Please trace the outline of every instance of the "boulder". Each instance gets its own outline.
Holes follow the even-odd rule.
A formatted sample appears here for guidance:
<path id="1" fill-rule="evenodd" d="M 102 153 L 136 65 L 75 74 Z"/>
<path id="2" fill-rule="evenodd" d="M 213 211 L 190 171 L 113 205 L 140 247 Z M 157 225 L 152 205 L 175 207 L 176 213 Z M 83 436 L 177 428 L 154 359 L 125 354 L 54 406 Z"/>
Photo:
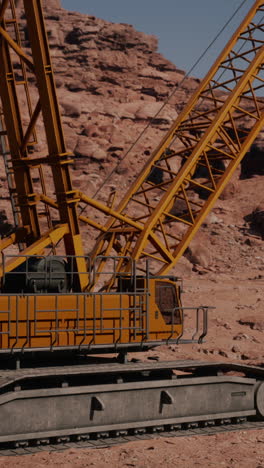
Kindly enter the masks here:
<path id="1" fill-rule="evenodd" d="M 264 330 L 264 319 L 262 318 L 257 318 L 256 316 L 252 315 L 241 318 L 238 322 L 242 325 L 246 325 L 250 327 L 251 329 L 256 330 L 263 332 Z"/>
<path id="2" fill-rule="evenodd" d="M 208 241 L 204 236 L 200 234 L 195 237 L 192 241 L 185 254 L 185 257 L 193 264 L 197 264 L 201 266 L 202 267 L 207 268 L 211 265 L 212 261 L 212 255 L 210 249 Z"/>
<path id="3" fill-rule="evenodd" d="M 102 150 L 98 144 L 95 141 L 89 140 L 84 136 L 80 136 L 78 139 L 77 144 L 74 150 L 74 154 L 78 157 L 84 158 L 88 158 L 93 159 L 99 162 L 103 162 L 106 158 L 106 152 Z"/>
<path id="4" fill-rule="evenodd" d="M 77 103 L 76 105 L 73 100 L 64 100 L 60 102 L 60 104 L 62 111 L 62 115 L 66 115 L 67 116 L 76 118 L 80 117 L 81 113 L 81 110 Z"/>
<path id="5" fill-rule="evenodd" d="M 259 235 L 263 238 L 264 238 L 264 203 L 262 203 L 254 209 L 252 213 L 250 213 L 244 217 L 245 221 L 247 221 L 248 222 L 253 233 Z"/>
<path id="6" fill-rule="evenodd" d="M 139 108 L 135 114 L 135 117 L 140 120 L 150 120 L 154 118 L 157 119 L 161 119 L 169 123 L 177 118 L 177 113 L 171 106 L 167 106 L 166 109 L 161 111 L 162 104 L 159 102 L 144 102 L 143 104 L 141 100 L 141 104 Z"/>

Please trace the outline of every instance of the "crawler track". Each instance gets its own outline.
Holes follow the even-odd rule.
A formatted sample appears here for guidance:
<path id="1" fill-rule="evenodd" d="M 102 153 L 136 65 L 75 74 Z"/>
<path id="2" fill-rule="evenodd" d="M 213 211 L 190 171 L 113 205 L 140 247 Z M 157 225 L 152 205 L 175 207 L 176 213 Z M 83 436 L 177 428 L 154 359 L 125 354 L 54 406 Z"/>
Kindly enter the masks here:
<path id="1" fill-rule="evenodd" d="M 2 455 L 18 455 L 45 450 L 64 450 L 71 447 L 92 448 L 115 445 L 133 440 L 157 437 L 157 434 L 168 437 L 175 436 L 203 435 L 235 430 L 264 429 L 264 368 L 234 364 L 191 361 L 177 361 L 175 362 L 147 362 L 120 364 L 116 363 L 62 366 L 0 371 L 0 448 Z"/>
<path id="2" fill-rule="evenodd" d="M 0 456 L 17 456 L 33 454 L 45 451 L 52 452 L 58 452 L 68 450 L 72 448 L 88 449 L 107 448 L 135 441 L 156 439 L 158 437 L 162 437 L 166 438 L 173 437 L 184 437 L 214 435 L 214 434 L 238 431 L 243 430 L 264 430 L 264 421 L 245 421 L 241 423 L 229 421 L 227 421 L 223 424 L 219 424 L 206 427 L 202 426 L 188 428 L 184 428 L 176 430 L 169 430 L 166 428 L 157 428 L 152 432 L 147 431 L 142 433 L 134 434 L 130 433 L 122 435 L 106 434 L 102 437 L 99 437 L 95 434 L 88 440 L 79 441 L 73 440 L 69 436 L 69 440 L 65 442 L 56 442 L 43 444 L 43 446 L 39 440 L 39 444 L 30 445 L 30 441 L 28 441 L 29 446 L 20 447 L 0 448 Z"/>

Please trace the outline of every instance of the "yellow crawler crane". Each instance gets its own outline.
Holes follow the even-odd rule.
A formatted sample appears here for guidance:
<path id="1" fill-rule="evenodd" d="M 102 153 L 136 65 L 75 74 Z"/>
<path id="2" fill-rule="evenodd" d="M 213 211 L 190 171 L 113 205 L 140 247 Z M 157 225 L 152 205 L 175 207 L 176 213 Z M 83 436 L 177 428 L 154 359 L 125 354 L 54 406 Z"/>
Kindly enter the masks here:
<path id="1" fill-rule="evenodd" d="M 21 445 L 64 440 L 74 437 L 79 439 L 162 428 L 173 430 L 189 425 L 210 424 L 264 417 L 264 373 L 262 369 L 232 364 L 188 362 L 150 363 L 114 362 L 89 364 L 86 356 L 94 352 L 116 352 L 123 358 L 128 350 L 142 350 L 164 343 L 200 342 L 207 333 L 207 307 L 194 309 L 195 324 L 192 335 L 184 337 L 184 311 L 180 297 L 180 282 L 175 278 L 165 275 L 181 256 L 262 127 L 264 118 L 264 105 L 262 100 L 264 51 L 263 29 L 264 1 L 257 0 L 254 5 L 189 102 L 148 162 L 127 194 L 117 207 L 106 205 L 75 190 L 72 186 L 69 168 L 73 157 L 66 151 L 42 9 L 41 0 L 24 0 L 25 23 L 20 22 L 14 0 L 1 0 L 0 5 L 0 95 L 1 101 L 0 136 L 15 224 L 14 232 L 1 240 L 0 348 L 2 372 L 0 376 L 0 443 Z M 79 222 L 87 223 L 98 237 L 90 255 L 85 257 Z M 47 145 L 47 155 L 37 153 L 36 125 L 42 121 L 44 125 Z M 108 217 L 105 226 L 97 221 L 98 211 Z M 80 204 L 89 206 L 89 217 L 79 212 Z M 47 184 L 48 171 L 52 176 L 52 184 Z M 241 125 L 247 116 L 247 128 Z M 230 374 L 230 370 L 239 372 L 239 376 Z M 10 369 L 15 362 L 16 370 Z"/>

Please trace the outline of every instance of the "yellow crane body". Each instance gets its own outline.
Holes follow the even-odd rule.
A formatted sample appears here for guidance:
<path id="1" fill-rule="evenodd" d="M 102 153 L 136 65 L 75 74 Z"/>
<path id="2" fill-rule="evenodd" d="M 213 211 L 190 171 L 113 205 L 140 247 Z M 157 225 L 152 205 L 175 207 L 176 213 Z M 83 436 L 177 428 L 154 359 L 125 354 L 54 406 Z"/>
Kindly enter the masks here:
<path id="1" fill-rule="evenodd" d="M 147 431 L 171 431 L 244 422 L 248 417 L 264 426 L 264 369 L 240 364 L 187 361 L 165 362 L 125 362 L 127 351 L 139 351 L 163 344 L 200 343 L 206 335 L 208 307 L 186 308 L 181 303 L 181 281 L 167 273 L 175 266 L 264 125 L 264 101 L 261 93 L 264 87 L 264 0 L 257 0 L 237 30 L 120 203 L 105 204 L 73 188 L 69 169 L 74 159 L 65 144 L 41 0 L 23 0 L 23 17 L 17 15 L 16 0 L 0 0 L 0 138 L 14 218 L 14 231 L 0 240 L 1 261 L 0 276 L 0 450 L 7 445 L 21 448 L 58 443 L 141 434 Z M 89 256 L 85 256 L 80 222 L 88 225 L 96 241 Z M 43 123 L 46 140 L 46 153 L 37 153 L 37 124 Z M 103 354 L 119 352 L 119 363 L 97 357 L 91 362 L 91 353 Z M 89 215 L 83 213 L 83 207 L 89 207 Z M 104 214 L 106 223 L 98 221 Z"/>
<path id="2" fill-rule="evenodd" d="M 2 354 L 10 351 L 14 353 L 41 350 L 76 350 L 89 352 L 110 350 L 114 352 L 124 349 L 144 349 L 161 343 L 176 342 L 180 339 L 182 331 L 182 312 L 179 297 L 179 290 L 175 288 L 175 282 L 162 279 L 158 281 L 149 279 L 147 286 L 146 280 L 138 279 L 139 284 L 133 291 L 122 293 L 100 293 L 56 295 L 49 294 L 1 295 L 0 300 L 1 319 L 0 324 L 0 347 Z M 160 290 L 166 294 L 166 304 L 160 300 Z"/>

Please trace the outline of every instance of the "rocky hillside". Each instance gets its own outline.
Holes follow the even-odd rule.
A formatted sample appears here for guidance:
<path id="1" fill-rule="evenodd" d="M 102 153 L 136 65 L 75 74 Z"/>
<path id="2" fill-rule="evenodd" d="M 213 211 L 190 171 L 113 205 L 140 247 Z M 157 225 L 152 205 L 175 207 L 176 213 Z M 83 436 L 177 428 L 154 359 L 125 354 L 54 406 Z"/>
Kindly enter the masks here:
<path id="1" fill-rule="evenodd" d="M 131 145 L 146 126 L 150 124 L 147 132 L 107 183 L 124 193 L 151 150 L 158 142 L 197 85 L 198 79 L 189 78 L 180 86 L 184 73 L 157 53 L 157 38 L 136 31 L 131 25 L 113 24 L 93 17 L 65 11 L 58 0 L 46 0 L 46 16 L 67 145 L 75 155 L 73 178 L 74 186 L 91 195 L 96 191 L 107 174 L 111 173 Z M 149 356 L 137 352 L 135 359 L 167 360 L 186 359 L 246 363 L 264 366 L 263 334 L 264 330 L 263 310 L 264 254 L 264 191 L 263 139 L 261 135 L 232 181 L 227 187 L 176 269 L 176 273 L 185 277 L 183 303 L 189 308 L 186 314 L 187 324 L 193 307 L 202 304 L 214 306 L 209 315 L 209 332 L 204 345 L 165 345 L 150 351 Z M 180 464 L 184 468 L 209 466 L 264 468 L 264 431 L 244 431 L 200 437 L 160 437 L 109 448 L 101 446 L 100 450 L 71 448 L 67 451 L 58 453 L 49 445 L 46 452 L 24 455 L 15 461 L 23 468 L 48 467 L 53 468 L 97 466 L 101 468 L 130 466 L 135 467 L 172 468 Z M 5 207 L 0 223 L 7 231 L 10 227 L 11 213 L 3 165 L 0 159 L 1 205 Z M 162 104 L 175 88 L 175 94 L 160 116 L 155 117 Z M 12 457 L 2 457 L 0 467 L 13 468 L 14 464 Z M 38 127 L 40 154 L 44 149 L 41 122 Z M 105 199 L 104 190 L 96 196 Z"/>
<path id="2" fill-rule="evenodd" d="M 124 162 L 120 171 L 129 175 L 129 169 L 133 166 L 133 173 L 141 167 L 143 160 L 157 144 L 197 85 L 198 79 L 188 77 L 182 86 L 178 86 L 183 79 L 185 72 L 179 69 L 157 52 L 158 43 L 157 38 L 137 31 L 129 24 L 115 24 L 87 15 L 67 11 L 61 8 L 59 0 L 44 2 L 49 40 L 56 78 L 65 134 L 68 148 L 76 157 L 74 180 L 90 195 L 96 187 L 99 180 L 113 168 L 143 130 L 151 122 L 150 127 L 135 149 L 132 156 Z M 163 103 L 174 90 L 173 98 L 157 117 Z M 82 173 L 87 170 L 89 164 L 90 187 L 82 185 L 82 178 L 87 182 L 87 174 Z M 43 149 L 40 131 L 40 151 Z"/>
<path id="3" fill-rule="evenodd" d="M 152 150 L 158 143 L 197 86 L 199 80 L 191 77 L 183 81 L 184 73 L 157 52 L 157 38 L 137 31 L 129 24 L 115 24 L 87 15 L 61 9 L 60 0 L 45 0 L 44 4 L 49 39 L 56 79 L 65 135 L 68 148 L 75 156 L 73 175 L 73 185 L 91 196 L 97 191 L 103 179 L 114 170 L 134 142 L 148 125 L 147 130 L 128 156 L 123 160 L 98 196 L 105 199 L 108 188 L 118 188 L 119 195 L 124 193 Z M 209 218 L 178 268 L 186 275 L 195 270 L 203 274 L 209 271 L 233 271 L 239 266 L 242 270 L 246 266 L 248 251 L 255 252 L 255 269 L 263 268 L 263 194 L 262 190 L 264 169 L 263 161 L 262 140 L 260 136 L 252 152 L 244 161 L 241 175 L 239 170 L 235 180 L 228 187 Z M 38 125 L 39 153 L 45 150 L 41 121 Z M 8 198 L 4 176 L 2 176 L 4 198 Z M 168 104 L 158 114 L 165 101 L 173 94 Z M 8 208 L 7 217 L 11 217 Z M 248 178 L 257 177 L 254 181 Z"/>

